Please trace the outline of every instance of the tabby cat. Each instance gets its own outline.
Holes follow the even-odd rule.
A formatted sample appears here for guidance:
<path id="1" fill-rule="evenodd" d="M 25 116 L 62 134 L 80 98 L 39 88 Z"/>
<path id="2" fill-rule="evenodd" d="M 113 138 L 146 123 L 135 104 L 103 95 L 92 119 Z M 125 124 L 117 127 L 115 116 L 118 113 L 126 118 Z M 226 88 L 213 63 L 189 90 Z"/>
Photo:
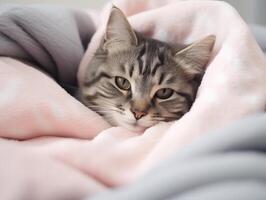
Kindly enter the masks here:
<path id="1" fill-rule="evenodd" d="M 114 126 L 121 126 L 136 131 L 142 131 L 162 121 L 172 121 L 178 119 L 188 112 L 195 98 L 197 90 L 204 72 L 204 67 L 208 62 L 215 40 L 215 36 L 209 36 L 199 41 L 189 45 L 170 44 L 153 39 L 145 37 L 133 30 L 121 10 L 115 7 L 113 7 L 107 24 L 105 34 L 100 46 L 93 57 L 85 73 L 85 79 L 80 85 L 80 100 L 87 106 L 101 115 Z"/>

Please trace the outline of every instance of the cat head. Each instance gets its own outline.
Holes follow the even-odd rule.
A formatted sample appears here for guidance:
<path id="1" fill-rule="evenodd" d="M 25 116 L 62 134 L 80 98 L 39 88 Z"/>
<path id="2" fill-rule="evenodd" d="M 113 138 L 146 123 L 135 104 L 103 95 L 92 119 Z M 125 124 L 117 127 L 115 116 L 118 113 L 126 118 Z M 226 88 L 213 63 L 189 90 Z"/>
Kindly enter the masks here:
<path id="1" fill-rule="evenodd" d="M 92 59 L 86 70 L 85 79 L 80 87 L 81 88 L 80 95 L 83 103 L 100 114 L 108 120 L 111 124 L 125 127 L 129 129 L 141 131 L 161 121 L 170 121 L 178 119 L 188 112 L 195 98 L 199 82 L 204 73 L 204 68 L 208 61 L 215 41 L 215 36 L 209 36 L 199 41 L 189 45 L 168 44 L 154 39 L 144 37 L 134 31 L 127 20 L 122 11 L 115 7 L 113 7 L 107 24 L 105 34 L 101 44 Z"/>

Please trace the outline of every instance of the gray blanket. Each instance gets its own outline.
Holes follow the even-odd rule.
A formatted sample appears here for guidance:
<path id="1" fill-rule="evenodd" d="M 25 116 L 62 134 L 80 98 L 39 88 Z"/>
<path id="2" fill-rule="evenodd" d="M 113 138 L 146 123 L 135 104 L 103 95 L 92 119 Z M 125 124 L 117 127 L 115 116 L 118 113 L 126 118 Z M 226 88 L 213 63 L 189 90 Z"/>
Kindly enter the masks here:
<path id="1" fill-rule="evenodd" d="M 131 185 L 110 191 L 91 198 L 95 200 L 118 199 L 150 200 L 163 199 L 196 200 L 221 199 L 266 200 L 266 115 L 262 114 L 239 122 L 223 130 L 208 134 L 189 145 L 155 168 Z M 89 16 L 83 11 L 51 6 L 31 6 L 1 5 L 0 10 L 0 56 L 8 56 L 30 62 L 51 76 L 62 86 L 68 89 L 76 86 L 76 75 L 79 63 L 94 31 L 94 26 Z M 254 30 L 263 49 L 266 34 L 263 28 Z"/>
<path id="2" fill-rule="evenodd" d="M 83 56 L 89 42 L 95 30 L 94 24 L 88 14 L 84 11 L 65 8 L 57 6 L 31 5 L 27 6 L 11 5 L 0 5 L 0 56 L 7 56 L 30 62 L 52 77 L 62 86 L 71 92 L 72 88 L 75 89 L 77 85 L 76 75 L 79 64 Z"/>
<path id="3" fill-rule="evenodd" d="M 234 200 L 238 199 L 245 200 L 266 200 L 266 114 L 263 114 L 242 120 L 224 129 L 209 133 L 194 142 L 178 152 L 170 158 L 161 163 L 161 165 L 152 170 L 133 184 L 125 187 L 117 189 L 89 199 L 93 200 L 164 200 L 168 199 L 175 200 Z"/>

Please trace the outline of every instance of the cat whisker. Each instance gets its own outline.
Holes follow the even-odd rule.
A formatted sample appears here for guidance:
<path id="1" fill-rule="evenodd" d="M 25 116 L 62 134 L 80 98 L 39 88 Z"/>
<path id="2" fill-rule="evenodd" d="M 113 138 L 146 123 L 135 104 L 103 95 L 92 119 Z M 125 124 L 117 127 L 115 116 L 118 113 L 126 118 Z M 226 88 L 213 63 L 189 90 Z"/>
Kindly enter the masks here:
<path id="1" fill-rule="evenodd" d="M 99 111 L 102 110 L 115 110 L 119 109 L 114 107 L 100 106 L 86 106 L 89 108 L 94 109 L 98 109 Z"/>
<path id="2" fill-rule="evenodd" d="M 112 112 L 117 112 L 121 114 L 124 114 L 121 110 L 113 108 L 110 108 L 106 109 L 98 109 L 97 112 L 104 114 L 109 114 L 107 113 L 112 114 L 114 113 Z"/>

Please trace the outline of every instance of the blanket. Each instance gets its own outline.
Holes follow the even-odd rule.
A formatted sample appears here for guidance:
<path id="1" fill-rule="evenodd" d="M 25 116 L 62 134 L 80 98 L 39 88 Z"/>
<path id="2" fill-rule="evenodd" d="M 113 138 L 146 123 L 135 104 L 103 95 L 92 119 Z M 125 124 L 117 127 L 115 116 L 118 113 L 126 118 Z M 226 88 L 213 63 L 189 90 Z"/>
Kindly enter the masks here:
<path id="1" fill-rule="evenodd" d="M 138 0 L 133 2 L 129 0 L 118 0 L 113 3 L 127 14 L 134 29 L 148 36 L 168 42 L 189 43 L 210 34 L 215 34 L 217 39 L 211 59 L 204 76 L 196 99 L 190 111 L 178 121 L 170 123 L 162 123 L 148 129 L 142 135 L 117 127 L 112 127 L 98 115 L 84 106 L 62 88 L 76 87 L 77 81 L 82 82 L 85 68 L 90 63 L 90 59 L 99 44 L 111 6 L 109 3 L 98 15 L 88 12 L 48 6 L 21 6 L 11 5 L 2 7 L 0 11 L 0 51 L 2 56 L 0 60 L 0 135 L 1 159 L 6 161 L 0 163 L 0 184 L 5 192 L 1 192 L 1 199 L 81 199 L 88 195 L 94 195 L 113 187 L 142 182 L 155 166 L 167 163 L 167 158 L 186 147 L 192 148 L 193 141 L 200 140 L 203 135 L 211 136 L 213 130 L 217 130 L 242 118 L 265 110 L 266 96 L 266 62 L 265 57 L 252 35 L 248 27 L 234 9 L 226 3 L 213 1 L 194 2 L 190 1 Z M 226 143 L 235 139 L 229 133 L 226 137 Z M 206 164 L 215 161 L 215 156 L 205 160 Z M 242 158 L 237 154 L 232 154 L 232 160 Z M 232 162 L 226 158 L 219 162 Z M 227 176 L 220 172 L 220 177 Z M 97 30 L 92 38 L 93 30 Z M 257 170 L 258 164 L 252 170 Z"/>
<path id="2" fill-rule="evenodd" d="M 202 136 L 180 150 L 174 153 L 170 158 L 166 160 L 133 183 L 129 185 L 97 195 L 87 199 L 98 200 L 125 200 L 148 200 L 146 199 L 159 200 L 171 199 L 180 200 L 207 200 L 211 199 L 220 200 L 233 200 L 237 198 L 244 200 L 256 199 L 257 200 L 264 200 L 266 196 L 265 184 L 266 176 L 266 158 L 265 154 L 266 150 L 266 114 L 262 114 L 243 119 L 221 129 Z"/>

